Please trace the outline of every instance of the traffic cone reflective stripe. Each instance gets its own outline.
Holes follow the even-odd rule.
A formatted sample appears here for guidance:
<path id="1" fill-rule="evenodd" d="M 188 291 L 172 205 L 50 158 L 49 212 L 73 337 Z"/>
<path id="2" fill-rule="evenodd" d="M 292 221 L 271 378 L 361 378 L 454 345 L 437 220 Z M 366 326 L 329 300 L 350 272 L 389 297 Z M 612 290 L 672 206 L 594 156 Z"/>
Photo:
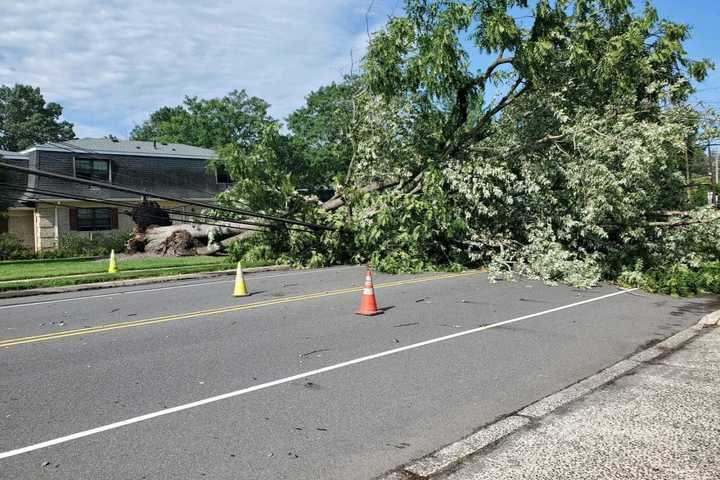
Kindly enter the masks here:
<path id="1" fill-rule="evenodd" d="M 238 297 L 248 296 L 249 294 L 247 290 L 242 269 L 241 264 L 242 263 L 238 262 L 233 296 Z"/>
<path id="2" fill-rule="evenodd" d="M 116 261 L 114 249 L 111 251 L 108 270 L 108 273 L 117 273 L 117 263 Z"/>
<path id="3" fill-rule="evenodd" d="M 377 315 L 383 313 L 383 310 L 378 310 L 373 285 L 371 272 L 369 268 L 367 271 L 360 307 L 355 313 L 360 315 L 371 316 Z"/>

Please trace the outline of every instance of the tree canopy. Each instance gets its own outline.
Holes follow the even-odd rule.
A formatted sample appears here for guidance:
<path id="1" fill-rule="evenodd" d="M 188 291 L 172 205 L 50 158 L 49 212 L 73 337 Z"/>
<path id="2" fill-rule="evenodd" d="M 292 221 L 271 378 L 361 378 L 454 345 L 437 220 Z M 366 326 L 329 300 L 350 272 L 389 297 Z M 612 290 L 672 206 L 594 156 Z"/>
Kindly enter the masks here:
<path id="1" fill-rule="evenodd" d="M 385 29 L 374 36 L 364 63 L 370 89 L 385 98 L 413 95 L 423 99 L 440 120 L 437 150 L 444 154 L 458 154 L 468 145 L 491 134 L 494 117 L 510 104 L 530 92 L 550 96 L 561 93 L 567 109 L 622 103 L 637 109 L 657 112 L 661 97 L 674 101 L 685 99 L 691 89 L 690 79 L 703 80 L 710 62 L 689 60 L 682 44 L 688 37 L 689 27 L 660 19 L 655 9 L 648 3 L 640 14 L 634 14 L 632 0 L 540 0 L 531 8 L 527 0 L 475 0 L 466 2 L 407 0 L 406 15 L 391 19 Z M 473 64 L 475 56 L 491 59 L 479 68 Z M 488 98 L 488 92 L 496 92 L 495 98 Z"/>
<path id="2" fill-rule="evenodd" d="M 336 175 L 345 175 L 353 155 L 352 145 L 353 123 L 357 111 L 355 97 L 361 87 L 360 78 L 346 77 L 343 82 L 330 84 L 310 93 L 306 99 L 306 104 L 290 114 L 287 120 L 287 126 L 296 149 L 303 154 L 306 167 L 311 170 L 318 183 L 330 187 Z"/>
<path id="3" fill-rule="evenodd" d="M 221 98 L 202 99 L 195 97 L 186 97 L 182 105 L 171 107 L 163 107 L 151 114 L 148 120 L 137 126 L 132 130 L 130 138 L 134 140 L 154 140 L 175 143 L 181 143 L 208 148 L 217 148 L 231 144 L 247 149 L 254 145 L 267 125 L 274 122 L 268 114 L 269 104 L 258 97 L 250 96 L 243 90 L 234 90 Z"/>
<path id="4" fill-rule="evenodd" d="M 701 129 L 702 116 L 684 102 L 692 91 L 692 80 L 701 81 L 712 66 L 709 61 L 689 59 L 683 46 L 690 28 L 661 18 L 649 2 L 639 9 L 629 0 L 502 0 L 406 0 L 404 14 L 390 19 L 384 29 L 373 35 L 361 74 L 346 91 L 332 85 L 314 93 L 291 120 L 303 119 L 304 126 L 291 126 L 290 134 L 303 136 L 319 165 L 347 167 L 348 175 L 336 179 L 336 197 L 321 205 L 305 202 L 293 189 L 295 175 L 288 176 L 283 192 L 272 204 L 280 211 L 293 204 L 292 213 L 335 225 L 338 230 L 320 235 L 277 231 L 238 246 L 237 256 L 280 255 L 291 261 L 314 265 L 351 261 L 367 262 L 383 270 L 402 271 L 487 265 L 499 276 L 512 272 L 588 286 L 602 278 L 634 278 L 632 272 L 676 263 L 693 268 L 720 255 L 717 214 L 696 212 L 687 219 L 668 219 L 663 212 L 689 209 L 685 170 Z M 694 255 L 677 246 L 699 236 L 707 240 L 707 246 Z M 266 142 L 262 159 L 273 158 L 274 149 Z"/>
<path id="5" fill-rule="evenodd" d="M 27 85 L 17 84 L 12 87 L 4 85 L 0 86 L 0 150 L 19 151 L 38 143 L 62 141 L 75 138 L 72 122 L 60 121 L 63 109 L 59 104 L 52 102 L 46 103 L 40 89 Z"/>
<path id="6" fill-rule="evenodd" d="M 176 141 L 217 148 L 222 162 L 237 182 L 219 201 L 335 226 L 333 231 L 313 234 L 276 225 L 233 246 L 237 258 L 281 260 L 315 266 L 345 262 L 365 262 L 386 271 L 413 271 L 488 266 L 495 279 L 518 272 L 533 277 L 588 286 L 603 278 L 644 285 L 686 285 L 720 291 L 720 214 L 714 209 L 695 209 L 688 182 L 700 140 L 711 134 L 718 117 L 687 104 L 694 82 L 702 81 L 713 66 L 708 60 L 690 59 L 684 47 L 690 27 L 662 19 L 649 1 L 638 7 L 630 0 L 405 0 L 403 14 L 389 19 L 385 27 L 373 34 L 359 74 L 310 92 L 304 105 L 287 117 L 287 130 L 267 115 L 267 103 L 239 91 L 215 100 L 187 99 L 183 106 L 160 109 L 132 133 L 134 138 Z M 320 199 L 330 187 L 335 195 Z"/>

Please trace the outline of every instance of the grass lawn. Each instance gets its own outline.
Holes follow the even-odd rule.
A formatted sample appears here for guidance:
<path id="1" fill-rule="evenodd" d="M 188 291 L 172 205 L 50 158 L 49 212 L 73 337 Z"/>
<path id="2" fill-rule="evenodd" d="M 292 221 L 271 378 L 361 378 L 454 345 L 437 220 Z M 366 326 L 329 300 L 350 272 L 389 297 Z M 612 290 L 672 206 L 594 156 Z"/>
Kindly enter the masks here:
<path id="1" fill-rule="evenodd" d="M 25 264 L 19 263 L 0 264 L 0 291 L 71 285 L 125 279 L 175 275 L 222 270 L 233 268 L 234 264 L 225 257 L 181 257 L 179 258 L 147 258 L 122 260 L 118 261 L 118 273 L 112 274 L 107 273 L 108 261 L 86 260 L 75 260 Z M 246 267 L 264 266 L 269 263 L 257 263 L 242 265 Z"/>

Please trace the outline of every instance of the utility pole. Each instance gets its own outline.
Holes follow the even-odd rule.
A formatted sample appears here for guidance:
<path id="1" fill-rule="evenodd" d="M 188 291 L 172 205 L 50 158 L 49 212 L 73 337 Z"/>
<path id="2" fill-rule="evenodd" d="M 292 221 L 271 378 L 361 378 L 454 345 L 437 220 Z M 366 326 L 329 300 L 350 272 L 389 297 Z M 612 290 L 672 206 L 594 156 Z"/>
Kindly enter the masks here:
<path id="1" fill-rule="evenodd" d="M 720 203 L 718 200 L 718 174 L 720 174 L 720 155 L 715 155 L 715 181 L 712 186 L 716 189 L 714 191 L 715 203 L 716 208 Z"/>
<path id="2" fill-rule="evenodd" d="M 711 189 L 712 189 L 711 195 L 708 196 L 708 200 L 711 205 L 718 206 L 718 178 L 719 168 L 718 161 L 719 159 L 717 155 L 714 159 L 713 157 L 711 147 L 714 145 L 708 140 L 706 145 L 707 151 L 708 165 L 707 163 L 710 180 Z M 714 161 L 714 173 L 713 170 L 713 159 Z"/>

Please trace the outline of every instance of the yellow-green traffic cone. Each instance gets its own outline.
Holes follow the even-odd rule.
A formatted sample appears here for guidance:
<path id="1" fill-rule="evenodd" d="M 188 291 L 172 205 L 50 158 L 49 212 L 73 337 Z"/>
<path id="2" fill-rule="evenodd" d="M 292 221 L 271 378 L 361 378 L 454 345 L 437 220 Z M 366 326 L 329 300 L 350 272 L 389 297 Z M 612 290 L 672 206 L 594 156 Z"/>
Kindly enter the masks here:
<path id="1" fill-rule="evenodd" d="M 114 249 L 111 251 L 109 264 L 108 273 L 117 273 L 118 269 L 117 268 L 117 263 L 116 261 Z"/>
<path id="2" fill-rule="evenodd" d="M 233 296 L 238 297 L 248 296 L 249 294 L 247 290 L 244 278 L 242 269 L 241 262 L 238 262 L 237 267 L 236 277 Z"/>

